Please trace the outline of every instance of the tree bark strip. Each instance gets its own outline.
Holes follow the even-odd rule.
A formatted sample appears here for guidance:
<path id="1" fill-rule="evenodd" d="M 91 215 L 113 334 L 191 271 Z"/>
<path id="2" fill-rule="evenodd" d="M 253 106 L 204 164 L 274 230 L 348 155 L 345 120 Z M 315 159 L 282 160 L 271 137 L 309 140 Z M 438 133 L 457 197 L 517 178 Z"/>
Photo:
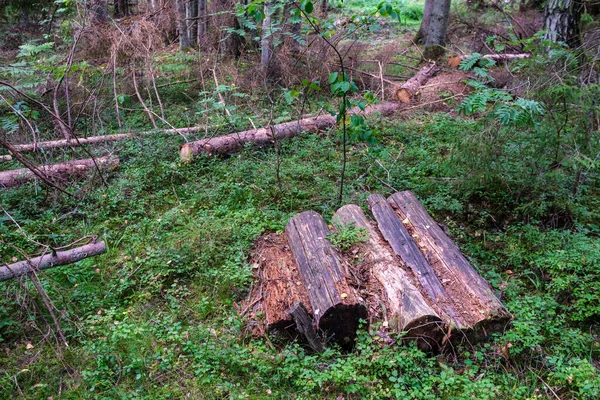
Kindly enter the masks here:
<path id="1" fill-rule="evenodd" d="M 367 320 L 367 311 L 362 300 L 348 283 L 348 275 L 337 253 L 332 247 L 328 239 L 329 230 L 324 220 L 318 213 L 311 211 L 306 211 L 295 216 L 288 222 L 285 231 L 303 282 L 306 287 L 317 326 L 328 334 L 343 348 L 352 348 L 360 320 Z"/>
<path id="2" fill-rule="evenodd" d="M 312 349 L 317 352 L 322 352 L 324 348 L 322 343 L 316 332 L 313 320 L 303 303 L 298 302 L 289 310 L 289 314 L 295 322 L 297 331 L 304 337 Z"/>
<path id="3" fill-rule="evenodd" d="M 452 289 L 454 298 L 466 306 L 469 313 L 464 316 L 471 329 L 484 336 L 493 331 L 500 331 L 512 317 L 496 296 L 487 282 L 477 273 L 454 243 L 431 217 L 412 192 L 406 191 L 393 194 L 388 200 L 395 209 L 404 224 L 412 234 L 427 259 L 438 276 L 447 288 Z"/>
<path id="4" fill-rule="evenodd" d="M 52 165 L 45 165 L 37 167 L 39 171 L 49 178 L 65 178 L 73 176 L 83 176 L 97 166 L 112 169 L 116 168 L 120 160 L 116 157 L 106 156 L 96 159 L 96 164 L 93 159 L 74 160 Z M 12 170 L 0 172 L 0 188 L 6 188 L 15 187 L 32 180 L 36 177 L 36 174 L 26 167 L 22 169 Z"/>
<path id="5" fill-rule="evenodd" d="M 410 103 L 413 98 L 419 93 L 421 87 L 431 78 L 435 75 L 439 68 L 434 62 L 430 62 L 422 68 L 410 79 L 400 86 L 395 88 L 395 97 L 402 103 Z"/>
<path id="6" fill-rule="evenodd" d="M 407 337 L 417 339 L 418 345 L 425 349 L 438 348 L 442 339 L 442 321 L 439 316 L 429 304 L 417 286 L 413 282 L 409 272 L 405 271 L 400 258 L 395 255 L 381 236 L 373 224 L 364 214 L 361 208 L 356 205 L 351 204 L 342 207 L 335 213 L 334 218 L 340 221 L 343 225 L 354 224 L 368 230 L 368 238 L 363 250 L 366 262 L 372 264 L 372 275 L 382 286 L 386 302 L 386 308 L 389 319 L 389 326 L 398 333 L 407 331 Z"/>
<path id="7" fill-rule="evenodd" d="M 367 199 L 377 223 L 379 230 L 394 252 L 413 273 L 422 286 L 425 292 L 445 322 L 460 329 L 469 327 L 464 319 L 460 309 L 460 305 L 455 303 L 455 299 L 451 297 L 429 263 L 422 254 L 417 245 L 386 199 L 382 195 L 374 194 Z"/>
<path id="8" fill-rule="evenodd" d="M 54 253 L 48 254 L 28 260 L 18 262 L 0 267 L 0 281 L 4 281 L 13 278 L 21 276 L 33 271 L 42 270 L 58 266 L 74 263 L 83 259 L 105 253 L 106 251 L 106 246 L 104 242 L 91 243 L 77 248 L 64 251 L 58 251 Z"/>
<path id="9" fill-rule="evenodd" d="M 482 55 L 481 58 L 488 59 L 498 62 L 508 62 L 516 59 L 520 59 L 529 58 L 531 55 L 528 53 L 523 53 L 519 54 L 492 54 Z M 454 68 L 458 68 L 460 64 L 463 60 L 468 59 L 472 55 L 456 55 L 448 57 L 448 65 Z"/>
<path id="10" fill-rule="evenodd" d="M 272 144 L 276 138 L 277 140 L 297 136 L 303 132 L 312 133 L 334 126 L 336 123 L 336 118 L 328 114 L 324 114 L 316 117 L 311 117 L 285 123 L 274 125 L 270 127 L 254 129 L 201 140 L 184 144 L 180 152 L 180 158 L 184 161 L 192 161 L 193 157 L 201 153 L 214 154 L 228 154 L 239 150 L 247 143 L 252 143 L 258 145 L 263 145 Z M 374 106 L 369 107 L 363 112 L 356 109 L 351 110 L 350 114 L 359 114 L 370 115 L 376 112 L 380 112 L 385 115 L 390 114 L 400 109 L 400 105 L 396 103 L 388 102 Z"/>

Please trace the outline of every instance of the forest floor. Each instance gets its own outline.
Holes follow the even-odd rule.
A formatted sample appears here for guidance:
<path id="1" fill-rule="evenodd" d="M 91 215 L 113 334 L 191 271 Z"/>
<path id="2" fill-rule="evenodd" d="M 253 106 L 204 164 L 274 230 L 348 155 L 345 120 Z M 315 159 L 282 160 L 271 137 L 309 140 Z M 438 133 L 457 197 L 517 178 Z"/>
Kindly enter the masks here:
<path id="1" fill-rule="evenodd" d="M 59 247 L 87 235 L 97 235 L 108 244 L 107 254 L 37 274 L 52 304 L 69 346 L 61 344 L 48 313 L 29 278 L 0 282 L 0 398 L 191 399 L 246 398 L 417 399 L 594 399 L 600 397 L 600 199 L 597 164 L 590 164 L 585 182 L 572 191 L 577 162 L 547 169 L 536 147 L 541 130 L 503 128 L 482 112 L 467 117 L 457 109 L 470 88 L 463 81 L 471 72 L 447 70 L 430 81 L 417 107 L 393 117 L 368 119 L 375 143 L 351 142 L 349 148 L 343 201 L 365 207 L 369 193 L 388 195 L 399 190 L 413 190 L 438 222 L 442 223 L 475 268 L 492 285 L 515 318 L 511 326 L 485 343 L 454 348 L 443 354 L 428 354 L 401 340 L 391 346 L 381 345 L 377 326 L 364 327 L 352 353 L 329 347 L 323 354 L 312 354 L 297 344 L 251 335 L 239 308 L 253 281 L 250 257 L 259 235 L 282 231 L 291 216 L 308 209 L 319 212 L 329 221 L 337 207 L 342 150 L 338 129 L 283 141 L 276 149 L 248 147 L 229 157 L 198 156 L 192 163 L 180 163 L 178 156 L 184 137 L 158 133 L 98 147 L 98 154 L 118 154 L 122 165 L 107 175 L 105 185 L 97 177 L 71 183 L 72 198 L 32 184 L 0 192 L 0 250 L 3 263 L 40 250 L 36 241 Z M 315 96 L 309 104 L 281 101 L 274 107 L 268 98 L 284 95 L 285 90 L 245 92 L 239 89 L 240 73 L 226 65 L 220 67 L 220 84 L 233 117 L 228 123 L 211 82 L 170 84 L 163 99 L 174 126 L 188 126 L 198 121 L 220 125 L 222 131 L 287 120 L 302 112 L 319 110 L 326 95 Z M 197 55 L 161 54 L 161 84 L 188 79 Z M 398 47 L 411 48 L 410 38 L 419 22 L 397 26 L 383 36 L 400 42 L 377 41 L 372 57 Z M 142 108 L 133 101 L 122 110 L 127 129 L 149 129 Z M 62 150 L 40 155 L 40 161 L 64 158 Z M 390 75 L 410 75 L 411 68 L 390 68 Z M 355 68 L 378 75 L 378 67 L 361 64 Z M 103 131 L 116 131 L 114 117 L 107 120 Z M 362 83 L 378 95 L 376 80 Z M 67 157 L 85 157 L 83 150 L 68 151 Z M 2 170 L 18 167 L 15 161 L 0 164 Z M 417 60 L 399 56 L 396 60 L 417 65 Z M 414 47 L 405 55 L 419 55 Z"/>

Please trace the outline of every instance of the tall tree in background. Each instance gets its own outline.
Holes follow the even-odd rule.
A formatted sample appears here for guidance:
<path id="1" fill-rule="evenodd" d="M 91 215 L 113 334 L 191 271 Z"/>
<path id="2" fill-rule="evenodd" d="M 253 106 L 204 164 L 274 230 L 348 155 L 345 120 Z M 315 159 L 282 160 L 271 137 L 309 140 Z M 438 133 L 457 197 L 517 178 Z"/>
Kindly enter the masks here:
<path id="1" fill-rule="evenodd" d="M 427 59 L 436 59 L 443 55 L 445 51 L 446 38 L 451 2 L 451 0 L 429 0 L 432 2 L 430 19 L 428 25 L 424 54 Z"/>
<path id="2" fill-rule="evenodd" d="M 555 42 L 565 42 L 569 47 L 573 48 L 577 47 L 581 44 L 579 27 L 579 23 L 583 8 L 583 0 L 549 0 L 545 10 L 545 14 L 544 29 L 546 30 L 545 39 Z"/>
<path id="3" fill-rule="evenodd" d="M 177 26 L 179 37 L 179 46 L 180 50 L 183 50 L 192 47 L 192 42 L 190 37 L 188 33 L 187 22 L 187 0 L 176 0 L 176 6 Z"/>
<path id="4" fill-rule="evenodd" d="M 431 16 L 432 7 L 433 7 L 434 0 L 425 0 L 424 10 L 423 11 L 423 15 L 420 27 L 415 37 L 415 43 L 422 43 L 426 42 L 428 34 L 429 24 Z"/>

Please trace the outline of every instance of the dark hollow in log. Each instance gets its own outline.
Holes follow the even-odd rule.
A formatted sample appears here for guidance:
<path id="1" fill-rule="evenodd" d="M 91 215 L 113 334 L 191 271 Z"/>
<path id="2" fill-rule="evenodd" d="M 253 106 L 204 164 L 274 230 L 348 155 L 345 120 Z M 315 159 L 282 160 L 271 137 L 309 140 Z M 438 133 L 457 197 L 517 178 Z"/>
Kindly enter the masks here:
<path id="1" fill-rule="evenodd" d="M 488 59 L 498 62 L 508 62 L 517 59 L 522 59 L 531 57 L 529 53 L 522 53 L 520 54 L 489 54 L 481 56 L 481 58 Z M 473 55 L 455 55 L 448 58 L 448 65 L 454 68 L 458 68 L 461 62 L 466 59 Z"/>
<path id="2" fill-rule="evenodd" d="M 40 166 L 38 169 L 50 178 L 55 178 L 64 179 L 68 177 L 75 177 L 85 175 L 95 168 L 96 164 L 99 168 L 112 169 L 116 168 L 119 164 L 118 157 L 107 156 L 93 159 L 74 160 L 56 164 Z M 0 188 L 5 187 L 5 188 L 16 187 L 34 179 L 35 175 L 31 170 L 25 168 L 21 169 L 0 172 Z"/>
<path id="3" fill-rule="evenodd" d="M 50 253 L 42 256 L 0 267 L 0 281 L 3 281 L 24 275 L 33 271 L 42 270 L 58 266 L 74 263 L 83 259 L 105 253 L 106 251 L 106 246 L 104 242 L 98 242 L 89 244 L 76 248 L 63 251 L 58 251 L 54 254 Z"/>
<path id="4" fill-rule="evenodd" d="M 304 132 L 309 133 L 314 133 L 335 126 L 336 122 L 336 117 L 326 114 L 315 117 L 307 118 L 275 125 L 265 128 L 254 129 L 201 140 L 184 144 L 180 152 L 180 160 L 187 162 L 191 161 L 193 157 L 201 153 L 214 154 L 227 154 L 235 152 L 239 150 L 247 143 L 252 143 L 256 145 L 269 145 L 278 140 L 297 136 Z M 395 103 L 385 103 L 366 108 L 364 112 L 357 109 L 350 110 L 350 114 L 360 114 L 369 115 L 380 112 L 386 115 L 394 112 L 399 109 L 399 105 Z"/>
<path id="5" fill-rule="evenodd" d="M 420 88 L 430 79 L 431 79 L 440 68 L 433 62 L 429 62 L 412 77 L 399 87 L 394 88 L 395 93 L 394 94 L 397 99 L 402 103 L 410 103 L 413 98 L 420 92 Z"/>
<path id="6" fill-rule="evenodd" d="M 442 327 L 442 321 L 438 315 L 428 303 L 418 287 L 418 283 L 413 283 L 410 273 L 403 269 L 400 258 L 394 255 L 371 221 L 367 219 L 361 208 L 356 205 L 351 204 L 341 207 L 333 217 L 344 225 L 353 224 L 368 230 L 368 237 L 367 242 L 363 248 L 365 262 L 370 263 L 373 277 L 382 285 L 387 313 L 390 327 L 398 333 L 407 331 L 407 337 L 417 339 L 418 346 L 424 349 L 438 349 L 443 336 Z"/>
<path id="7" fill-rule="evenodd" d="M 323 352 L 323 345 L 315 330 L 314 323 L 312 317 L 302 303 L 298 302 L 289 310 L 289 314 L 295 322 L 297 331 L 305 338 L 309 345 L 315 352 Z"/>
<path id="8" fill-rule="evenodd" d="M 349 284 L 348 275 L 337 252 L 333 249 L 328 239 L 329 230 L 324 220 L 317 212 L 307 211 L 293 217 L 288 223 L 285 230 L 288 242 L 298 266 L 299 273 L 306 288 L 317 326 L 329 335 L 342 347 L 347 349 L 353 346 L 360 319 L 367 320 L 367 311 L 363 301 Z"/>
<path id="9" fill-rule="evenodd" d="M 448 236 L 431 217 L 412 192 L 405 191 L 393 194 L 388 200 L 394 208 L 434 270 L 454 298 L 463 305 L 462 316 L 468 328 L 473 331 L 470 337 L 481 338 L 486 337 L 490 333 L 502 330 L 512 318 L 504 306 L 495 295 L 491 287 L 473 268 L 458 248 Z"/>

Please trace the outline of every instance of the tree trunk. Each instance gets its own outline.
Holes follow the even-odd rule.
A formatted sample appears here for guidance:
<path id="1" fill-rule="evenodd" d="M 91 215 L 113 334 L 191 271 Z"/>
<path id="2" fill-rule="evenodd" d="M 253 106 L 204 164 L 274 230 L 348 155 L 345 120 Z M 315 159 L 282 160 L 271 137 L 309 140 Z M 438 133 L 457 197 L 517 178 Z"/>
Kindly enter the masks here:
<path id="1" fill-rule="evenodd" d="M 57 164 L 40 166 L 36 168 L 50 178 L 57 178 L 64 179 L 70 177 L 85 175 L 95 168 L 96 164 L 100 167 L 113 169 L 117 167 L 119 163 L 119 159 L 115 157 L 106 156 L 95 159 L 95 164 L 93 159 L 75 160 Z M 31 170 L 27 168 L 12 170 L 0 172 L 0 188 L 6 188 L 18 186 L 32 180 L 37 176 Z"/>
<path id="2" fill-rule="evenodd" d="M 436 59 L 442 56 L 445 52 L 446 36 L 450 10 L 451 0 L 432 0 L 433 2 L 429 24 L 429 27 L 425 44 L 424 55 L 426 59 Z"/>
<path id="3" fill-rule="evenodd" d="M 289 245 L 296 261 L 300 275 L 308 294 L 317 326 L 332 337 L 339 345 L 345 348 L 349 348 L 353 346 L 360 320 L 367 320 L 367 309 L 353 287 L 348 284 L 348 273 L 344 267 L 337 252 L 333 249 L 328 239 L 329 229 L 321 216 L 314 211 L 307 211 L 293 217 L 288 223 L 285 230 Z"/>
<path id="4" fill-rule="evenodd" d="M 518 59 L 522 59 L 531 57 L 529 53 L 522 53 L 520 54 L 489 54 L 481 56 L 481 58 L 488 59 L 498 62 L 507 62 Z M 448 57 L 448 65 L 457 69 L 463 60 L 468 59 L 472 55 L 456 55 Z"/>
<path id="5" fill-rule="evenodd" d="M 196 40 L 198 36 L 198 5 L 199 5 L 197 0 L 188 0 L 186 9 L 187 21 L 187 32 L 190 43 Z"/>
<path id="6" fill-rule="evenodd" d="M 104 242 L 92 243 L 76 248 L 70 250 L 53 252 L 42 256 L 0 267 L 0 281 L 3 281 L 30 273 L 31 272 L 68 264 L 74 263 L 83 259 L 97 255 L 102 254 L 106 252 L 106 247 Z"/>
<path id="7" fill-rule="evenodd" d="M 564 42 L 571 48 L 576 48 L 581 44 L 579 28 L 579 23 L 583 7 L 583 2 L 576 0 L 549 0 L 546 7 L 545 12 L 544 28 L 546 31 L 544 38 L 553 42 Z"/>
<path id="8" fill-rule="evenodd" d="M 395 92 L 395 97 L 402 103 L 410 103 L 413 98 L 419 93 L 421 86 L 425 84 L 430 78 L 432 78 L 439 69 L 434 62 L 430 62 L 422 68 L 411 78 L 399 87 L 392 87 Z"/>
<path id="9" fill-rule="evenodd" d="M 177 23 L 179 38 L 179 46 L 180 50 L 185 50 L 193 46 L 192 45 L 188 32 L 186 20 L 187 0 L 176 0 L 176 9 Z"/>
<path id="10" fill-rule="evenodd" d="M 206 0 L 198 0 L 198 21 L 197 34 L 197 38 L 196 38 L 198 46 L 200 46 L 204 44 L 206 40 L 207 28 L 207 4 Z"/>
<path id="11" fill-rule="evenodd" d="M 266 0 L 264 4 L 264 18 L 262 22 L 261 35 L 261 65 L 263 72 L 266 77 L 270 76 L 272 68 L 271 67 L 271 63 L 273 55 L 272 41 L 272 27 L 271 23 L 272 19 L 273 8 L 270 0 Z"/>
<path id="12" fill-rule="evenodd" d="M 108 20 L 107 0 L 90 0 L 89 5 L 89 19 L 90 25 L 97 25 L 106 23 Z"/>
<path id="13" fill-rule="evenodd" d="M 360 207 L 352 204 L 340 208 L 333 217 L 344 225 L 353 224 L 368 230 L 368 239 L 361 254 L 364 258 L 364 262 L 369 263 L 372 276 L 382 285 L 385 302 L 386 316 L 389 321 L 389 325 L 396 333 L 407 332 L 407 337 L 416 339 L 420 348 L 427 349 L 438 348 L 443 337 L 442 328 L 442 321 L 437 313 L 429 304 L 417 286 L 418 282 L 413 283 L 411 278 L 412 273 L 405 271 L 400 261 L 392 252 L 388 245 L 378 232 L 372 222 L 367 219 Z M 385 202 L 384 197 L 380 196 L 381 201 Z"/>
<path id="14" fill-rule="evenodd" d="M 328 114 L 324 114 L 317 117 L 311 117 L 285 123 L 275 125 L 265 128 L 254 129 L 188 143 L 184 144 L 180 152 L 180 158 L 184 161 L 189 162 L 197 155 L 201 153 L 214 154 L 228 154 L 239 150 L 247 143 L 252 143 L 258 145 L 266 145 L 271 144 L 276 140 L 297 136 L 303 132 L 312 133 L 335 126 L 336 122 L 336 118 Z M 390 114 L 399 109 L 399 104 L 389 102 L 366 108 L 364 112 L 357 109 L 350 110 L 350 114 L 357 114 L 368 115 L 380 112 L 385 115 Z"/>
<path id="15" fill-rule="evenodd" d="M 454 243 L 431 217 L 412 192 L 406 191 L 393 194 L 388 200 L 397 212 L 403 223 L 429 262 L 431 266 L 451 296 L 453 301 L 461 306 L 460 315 L 464 326 L 470 329 L 470 338 L 476 339 L 488 336 L 489 333 L 502 330 L 512 317 L 495 295 L 488 283 L 477 273 Z"/>
<path id="16" fill-rule="evenodd" d="M 415 37 L 415 43 L 425 43 L 427 40 L 432 8 L 433 6 L 434 0 L 425 0 L 422 21 L 418 32 Z"/>

